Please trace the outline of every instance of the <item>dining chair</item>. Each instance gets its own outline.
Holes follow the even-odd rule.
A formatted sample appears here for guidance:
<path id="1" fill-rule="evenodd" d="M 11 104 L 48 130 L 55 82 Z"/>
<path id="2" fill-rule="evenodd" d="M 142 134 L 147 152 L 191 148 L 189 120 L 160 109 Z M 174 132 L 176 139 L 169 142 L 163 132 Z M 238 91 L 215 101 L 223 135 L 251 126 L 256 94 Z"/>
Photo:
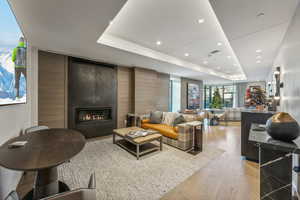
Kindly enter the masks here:
<path id="1" fill-rule="evenodd" d="M 88 187 L 86 188 L 77 189 L 69 191 L 55 195 L 41 199 L 42 200 L 96 200 L 96 180 L 95 173 L 93 173 L 90 177 Z"/>
<path id="2" fill-rule="evenodd" d="M 20 200 L 20 199 L 16 191 L 11 191 L 8 195 L 4 200 Z"/>
<path id="3" fill-rule="evenodd" d="M 50 128 L 47 126 L 33 126 L 31 127 L 30 127 L 26 129 L 25 130 L 25 134 L 28 134 L 36 131 L 48 129 Z"/>

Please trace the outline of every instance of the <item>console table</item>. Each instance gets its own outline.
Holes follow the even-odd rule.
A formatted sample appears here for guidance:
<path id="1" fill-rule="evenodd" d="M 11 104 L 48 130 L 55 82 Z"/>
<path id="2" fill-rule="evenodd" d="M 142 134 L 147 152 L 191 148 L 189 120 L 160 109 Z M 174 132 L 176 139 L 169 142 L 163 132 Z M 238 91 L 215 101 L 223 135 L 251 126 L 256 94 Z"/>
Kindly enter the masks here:
<path id="1" fill-rule="evenodd" d="M 296 155 L 300 153 L 300 138 L 296 139 L 292 143 L 288 143 L 277 140 L 271 138 L 266 131 L 257 131 L 258 124 L 252 124 L 249 136 L 249 142 L 259 147 L 259 156 L 260 178 L 260 200 L 285 200 L 299 199 L 297 198 L 293 198 L 294 195 L 298 196 L 296 180 L 293 180 L 292 172 L 293 166 L 293 158 L 295 163 L 297 163 Z M 293 188 L 293 184 L 295 184 L 296 188 Z"/>
<path id="2" fill-rule="evenodd" d="M 254 111 L 242 111 L 241 116 L 241 155 L 246 157 L 245 158 L 248 160 L 258 162 L 259 158 L 259 154 L 258 147 L 248 142 L 250 128 L 252 123 L 263 124 L 265 124 L 268 119 L 274 114 L 274 112 Z"/>

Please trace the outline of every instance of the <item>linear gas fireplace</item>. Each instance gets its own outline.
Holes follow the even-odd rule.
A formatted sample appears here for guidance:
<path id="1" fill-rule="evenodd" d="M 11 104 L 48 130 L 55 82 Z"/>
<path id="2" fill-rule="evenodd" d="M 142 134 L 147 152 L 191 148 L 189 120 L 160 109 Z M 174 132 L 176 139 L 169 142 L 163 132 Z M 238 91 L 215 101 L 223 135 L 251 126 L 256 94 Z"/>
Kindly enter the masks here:
<path id="1" fill-rule="evenodd" d="M 107 107 L 105 108 L 77 108 L 76 111 L 77 115 L 76 119 L 77 118 L 76 122 L 79 123 L 83 123 L 99 121 L 112 120 L 112 109 L 111 107 Z"/>
<path id="2" fill-rule="evenodd" d="M 76 58 L 70 58 L 69 62 L 68 79 L 68 128 L 78 130 L 87 138 L 110 135 L 117 126 L 116 120 L 117 112 L 117 83 L 116 74 L 117 76 L 116 66 L 84 60 Z"/>

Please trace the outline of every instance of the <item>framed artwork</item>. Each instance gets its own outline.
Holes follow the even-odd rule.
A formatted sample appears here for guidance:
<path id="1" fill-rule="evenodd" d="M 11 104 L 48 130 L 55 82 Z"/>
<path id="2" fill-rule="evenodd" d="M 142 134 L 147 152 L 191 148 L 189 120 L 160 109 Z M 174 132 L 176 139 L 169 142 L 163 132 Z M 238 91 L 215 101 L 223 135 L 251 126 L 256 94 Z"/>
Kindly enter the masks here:
<path id="1" fill-rule="evenodd" d="M 201 101 L 200 96 L 200 89 L 199 85 L 191 83 L 188 83 L 187 88 L 187 109 L 196 109 L 200 108 L 200 102 L 201 104 L 200 99 Z"/>
<path id="2" fill-rule="evenodd" d="M 0 33 L 0 106 L 3 105 L 17 104 L 26 103 L 27 86 L 26 85 L 27 57 L 27 53 L 26 42 L 17 22 L 13 13 L 7 1 L 0 1 L 0 28 L 1 26 Z"/>

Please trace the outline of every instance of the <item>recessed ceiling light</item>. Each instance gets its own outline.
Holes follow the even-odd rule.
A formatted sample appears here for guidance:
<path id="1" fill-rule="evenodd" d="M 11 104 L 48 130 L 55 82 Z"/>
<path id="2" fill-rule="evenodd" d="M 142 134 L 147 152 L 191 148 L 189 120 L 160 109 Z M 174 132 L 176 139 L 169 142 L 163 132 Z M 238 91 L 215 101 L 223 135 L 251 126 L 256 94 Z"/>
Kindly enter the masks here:
<path id="1" fill-rule="evenodd" d="M 231 56 L 227 56 L 228 59 L 231 59 Z"/>
<path id="2" fill-rule="evenodd" d="M 205 22 L 206 21 L 202 18 L 203 19 L 198 19 L 198 23 L 201 24 Z"/>
<path id="3" fill-rule="evenodd" d="M 113 20 L 111 20 L 110 22 L 109 20 L 109 25 L 112 25 L 113 24 Z"/>
<path id="4" fill-rule="evenodd" d="M 208 61 L 203 61 L 203 64 L 208 64 Z"/>
<path id="5" fill-rule="evenodd" d="M 256 56 L 256 59 L 261 59 L 263 57 L 260 56 Z"/>
<path id="6" fill-rule="evenodd" d="M 183 54 L 187 57 L 189 56 L 189 53 L 187 53 Z"/>
<path id="7" fill-rule="evenodd" d="M 263 51 L 261 49 L 257 49 L 256 52 L 257 53 L 261 53 Z"/>
<path id="8" fill-rule="evenodd" d="M 158 41 L 157 40 L 156 45 L 160 46 L 158 45 L 161 45 L 161 41 Z"/>
<path id="9" fill-rule="evenodd" d="M 257 60 L 256 63 L 258 63 L 258 64 L 262 62 L 259 60 Z"/>
<path id="10" fill-rule="evenodd" d="M 222 43 L 220 42 L 217 43 L 218 46 L 222 46 Z"/>

